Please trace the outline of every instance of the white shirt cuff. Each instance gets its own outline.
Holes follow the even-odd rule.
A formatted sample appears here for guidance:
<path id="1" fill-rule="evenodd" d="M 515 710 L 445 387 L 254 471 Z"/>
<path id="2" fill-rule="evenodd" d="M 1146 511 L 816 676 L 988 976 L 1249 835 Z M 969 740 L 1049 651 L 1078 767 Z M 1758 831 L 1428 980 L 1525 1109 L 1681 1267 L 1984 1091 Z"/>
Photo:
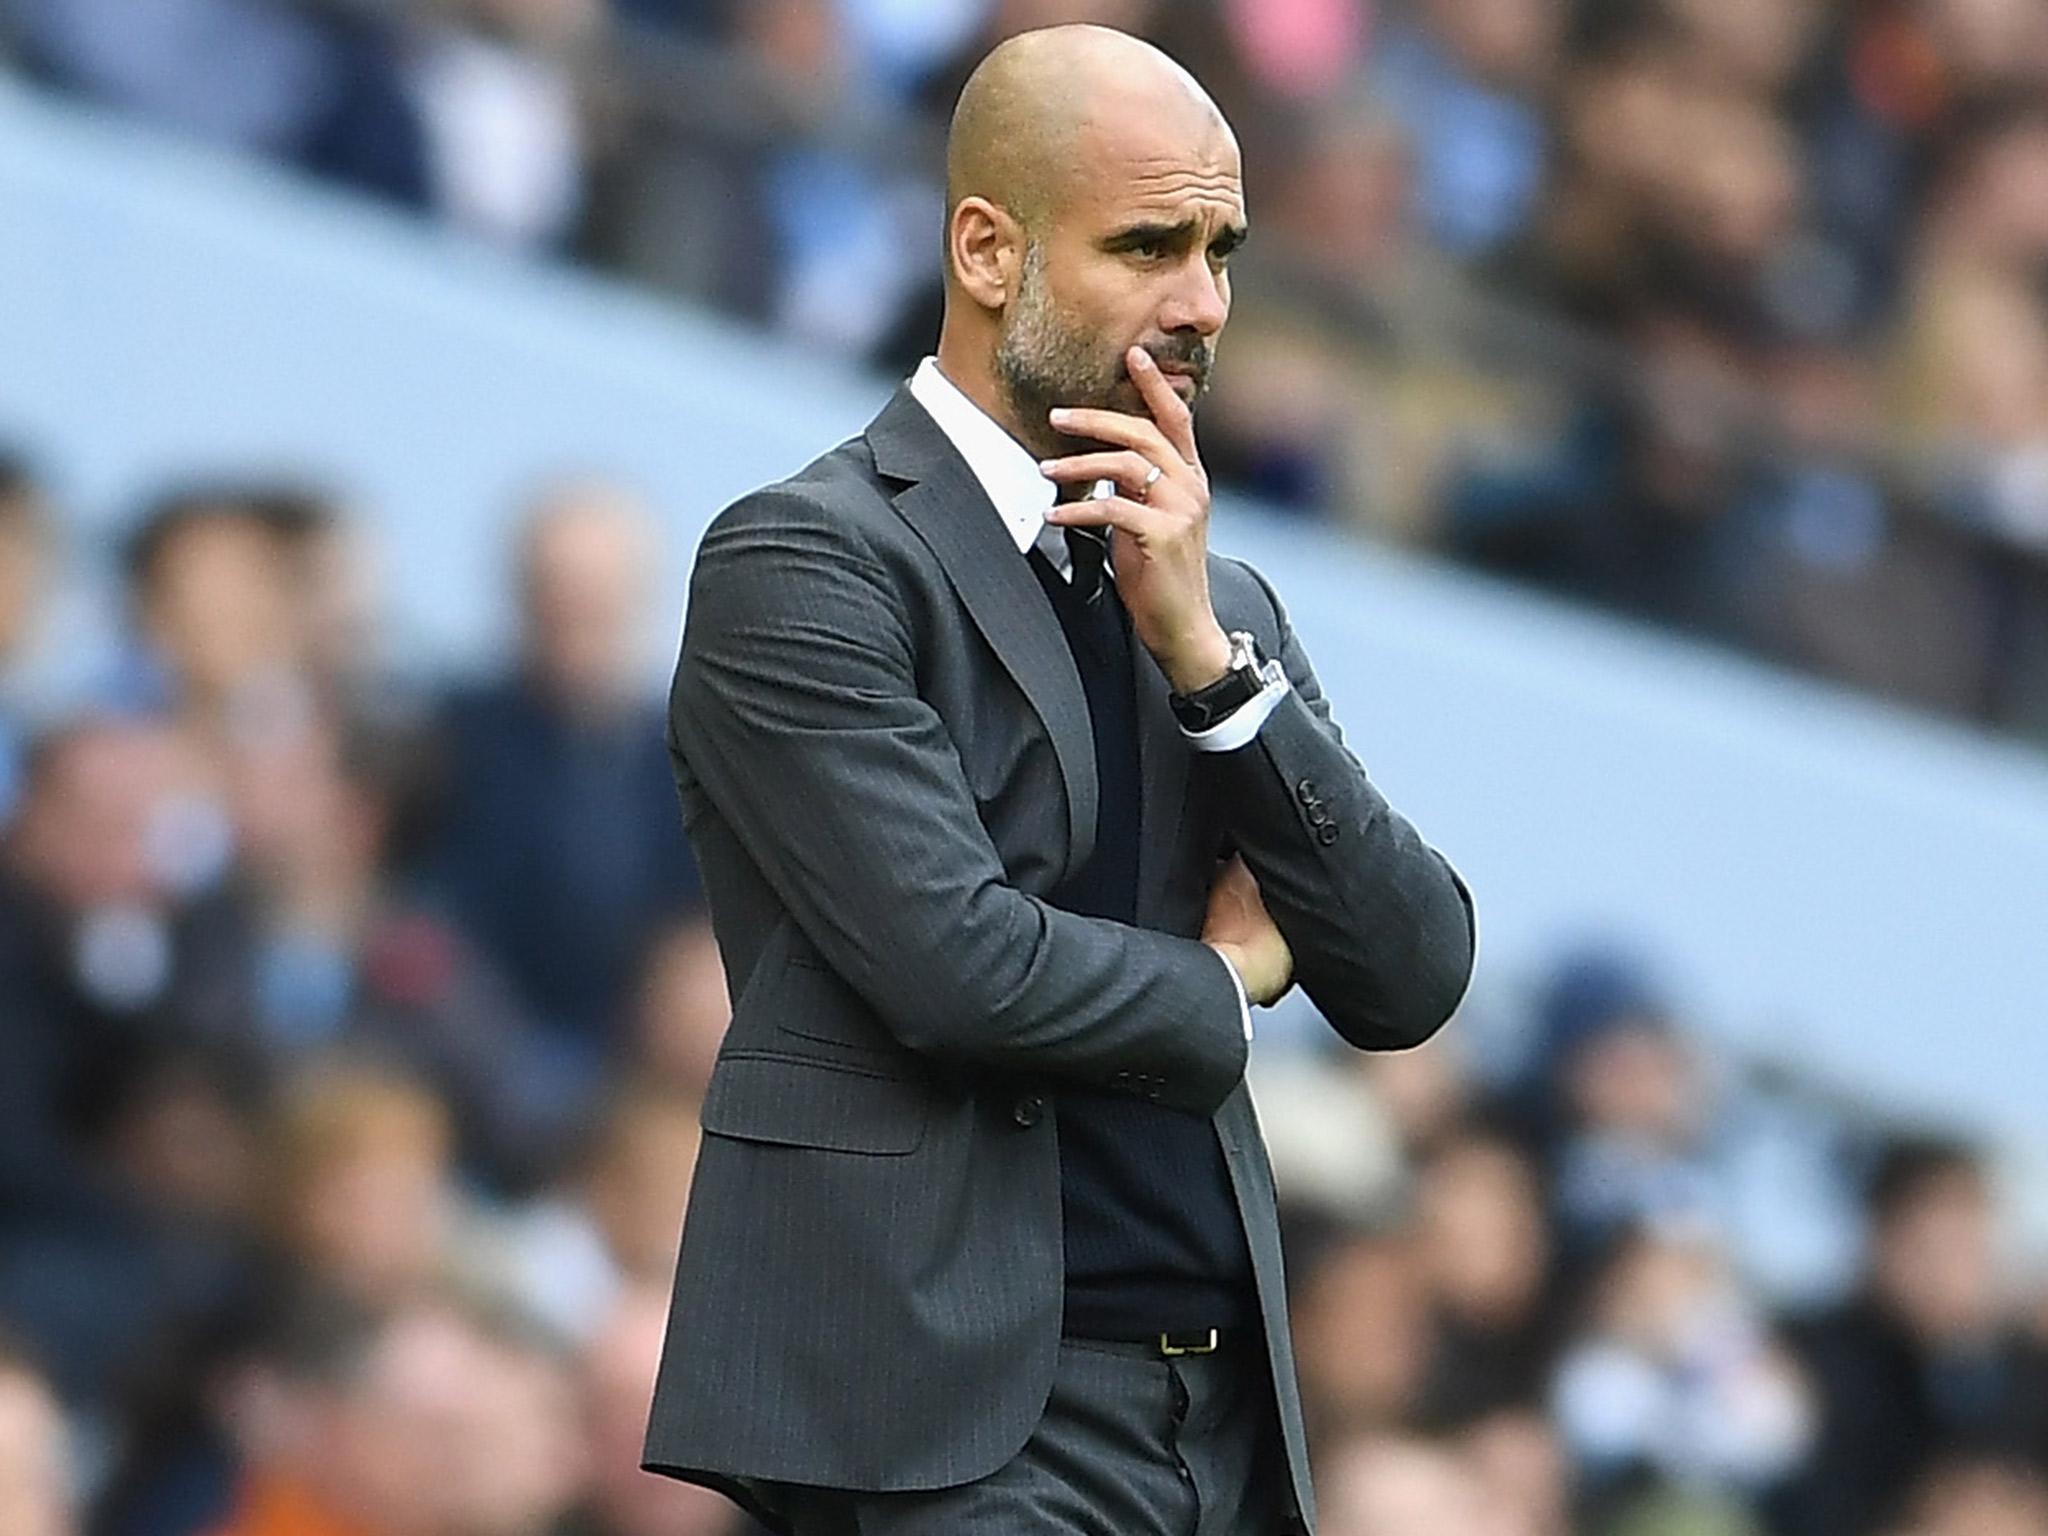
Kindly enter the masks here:
<path id="1" fill-rule="evenodd" d="M 1239 1005 L 1244 1038 L 1248 1042 L 1253 1041 L 1253 1028 L 1248 995 L 1236 967 L 1221 950 L 1216 950 L 1218 957 L 1222 959 L 1234 987 Z"/>
<path id="2" fill-rule="evenodd" d="M 1205 752 L 1227 752 L 1239 749 L 1252 741 L 1290 688 L 1289 680 L 1275 668 L 1276 676 L 1256 694 L 1219 723 L 1199 732 L 1182 731 L 1193 750 Z"/>

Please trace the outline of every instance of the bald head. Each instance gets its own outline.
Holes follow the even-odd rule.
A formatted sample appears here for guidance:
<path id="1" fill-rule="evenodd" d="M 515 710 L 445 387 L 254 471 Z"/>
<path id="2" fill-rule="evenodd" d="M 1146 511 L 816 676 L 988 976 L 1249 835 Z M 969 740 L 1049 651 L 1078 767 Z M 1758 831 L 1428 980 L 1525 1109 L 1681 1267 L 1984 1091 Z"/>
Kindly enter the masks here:
<path id="1" fill-rule="evenodd" d="M 1127 370 L 1133 347 L 1148 352 L 1188 403 L 1206 386 L 1213 349 L 1229 309 L 1228 259 L 1246 231 L 1238 144 L 1215 104 L 1187 72 L 1150 44 L 1105 27 L 1072 25 L 1021 33 L 992 50 L 971 76 L 956 108 L 949 140 L 945 315 L 937 359 L 946 376 L 1039 458 L 1064 452 L 1048 413 L 1060 405 L 1143 413 L 1149 409 Z"/>
<path id="2" fill-rule="evenodd" d="M 964 87 L 951 120 L 947 150 L 947 203 L 950 211 L 966 197 L 981 197 L 1007 210 L 1035 234 L 1058 210 L 1072 181 L 1086 170 L 1098 141 L 1125 142 L 1137 128 L 1193 135 L 1229 135 L 1222 113 L 1191 74 L 1153 45 L 1118 31 L 1094 25 L 1065 25 L 1021 33 L 996 46 L 978 65 Z"/>
<path id="3" fill-rule="evenodd" d="M 562 700 L 583 705 L 606 705 L 632 686 L 650 573 L 659 553 L 658 530 L 648 510 L 625 490 L 599 482 L 572 482 L 552 488 L 538 499 L 522 533 L 520 571 L 527 660 L 534 679 Z"/>

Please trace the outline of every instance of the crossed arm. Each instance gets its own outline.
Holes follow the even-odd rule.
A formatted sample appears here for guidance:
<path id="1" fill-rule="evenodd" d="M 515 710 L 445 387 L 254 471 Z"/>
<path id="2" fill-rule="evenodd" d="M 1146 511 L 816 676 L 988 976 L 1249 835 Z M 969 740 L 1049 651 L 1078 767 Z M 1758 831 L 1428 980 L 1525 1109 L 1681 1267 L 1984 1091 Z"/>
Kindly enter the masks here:
<path id="1" fill-rule="evenodd" d="M 1341 1036 L 1361 1049 L 1401 1049 L 1424 1041 L 1450 1016 L 1467 987 L 1475 954 L 1475 928 L 1470 893 L 1451 865 L 1387 802 L 1348 747 L 1278 595 L 1249 566 L 1237 565 L 1270 605 L 1289 689 L 1249 744 L 1233 752 L 1196 755 L 1193 772 L 1215 776 L 1231 839 L 1257 881 L 1260 897 L 1291 951 L 1295 979 Z"/>
<path id="2" fill-rule="evenodd" d="M 1195 940 L 1062 911 L 1012 886 L 983 825 L 945 724 L 917 691 L 912 621 L 882 562 L 824 508 L 791 491 L 763 491 L 716 520 L 700 549 L 671 709 L 672 741 L 812 943 L 906 1047 L 925 1054 L 1108 1085 L 1128 1072 L 1154 1081 L 1164 1103 L 1211 1112 L 1241 1078 L 1246 1056 L 1236 984 L 1217 949 Z M 1232 837 L 1291 952 L 1296 979 L 1342 1036 L 1363 1048 L 1399 1048 L 1427 1038 L 1452 1012 L 1469 978 L 1474 943 L 1470 899 L 1455 871 L 1384 800 L 1345 745 L 1304 651 L 1271 589 L 1245 567 L 1271 604 L 1291 689 L 1250 744 L 1229 753 L 1198 754 L 1192 771 L 1220 777 Z"/>
<path id="3" fill-rule="evenodd" d="M 1211 1113 L 1242 1077 L 1246 1054 L 1237 990 L 1225 959 L 1203 942 L 1062 911 L 1012 886 L 983 825 L 945 724 L 917 691 L 911 619 L 884 567 L 844 522 L 800 494 L 774 489 L 743 500 L 715 521 L 699 552 L 671 708 L 672 743 L 813 945 L 906 1047 L 929 1055 L 1110 1086 L 1122 1074 L 1144 1074 L 1166 1104 Z"/>

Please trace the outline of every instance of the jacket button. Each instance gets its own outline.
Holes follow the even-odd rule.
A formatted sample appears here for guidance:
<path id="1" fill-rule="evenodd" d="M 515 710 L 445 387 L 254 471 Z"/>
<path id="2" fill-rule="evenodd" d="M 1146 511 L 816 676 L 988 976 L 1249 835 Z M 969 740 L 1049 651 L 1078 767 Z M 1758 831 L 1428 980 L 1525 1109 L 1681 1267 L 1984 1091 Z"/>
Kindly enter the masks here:
<path id="1" fill-rule="evenodd" d="M 1334 844 L 1338 840 L 1339 834 L 1339 828 L 1333 823 L 1326 823 L 1318 827 L 1316 834 L 1316 840 L 1323 846 L 1327 847 Z"/>
<path id="2" fill-rule="evenodd" d="M 1043 1116 L 1044 1104 L 1043 1098 L 1035 1093 L 1018 1096 L 1012 1107 L 1012 1119 L 1019 1128 L 1029 1129 L 1038 1124 Z"/>
<path id="3" fill-rule="evenodd" d="M 1330 818 L 1325 804 L 1320 801 L 1315 801 L 1307 809 L 1307 820 L 1312 827 L 1320 828 L 1330 824 Z"/>
<path id="4" fill-rule="evenodd" d="M 1296 786 L 1295 794 L 1298 800 L 1303 806 L 1307 806 L 1315 802 L 1317 798 L 1317 790 L 1312 780 L 1304 778 Z"/>

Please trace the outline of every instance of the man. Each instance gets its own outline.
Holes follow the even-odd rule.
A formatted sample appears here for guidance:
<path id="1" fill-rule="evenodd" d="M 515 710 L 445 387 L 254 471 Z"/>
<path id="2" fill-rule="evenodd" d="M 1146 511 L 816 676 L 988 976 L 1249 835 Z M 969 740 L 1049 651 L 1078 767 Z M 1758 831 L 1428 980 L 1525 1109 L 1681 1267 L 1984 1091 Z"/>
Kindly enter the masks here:
<path id="1" fill-rule="evenodd" d="M 1243 1081 L 1251 1018 L 1297 979 L 1343 1037 L 1364 1048 L 1408 1047 L 1435 1031 L 1463 993 L 1473 952 L 1469 902 L 1456 874 L 1388 807 L 1343 745 L 1300 643 L 1262 577 L 1205 551 L 1209 497 L 1188 414 L 1228 311 L 1227 257 L 1246 227 L 1235 140 L 1200 87 L 1160 53 L 1119 33 L 1077 26 L 1020 35 L 993 51 L 965 86 L 949 135 L 948 303 L 939 350 L 861 436 L 719 516 L 700 549 L 672 703 L 670 745 L 735 1004 L 711 1088 L 645 1464 L 722 1488 L 795 1533 L 1300 1532 L 1314 1519 L 1284 1307 L 1272 1178 Z M 1100 482 L 1103 495 L 1055 504 L 1056 489 Z"/>
<path id="2" fill-rule="evenodd" d="M 674 820 L 673 793 L 653 702 L 642 698 L 639 645 L 649 572 L 659 556 L 656 530 L 644 507 L 619 489 L 596 483 L 571 483 L 543 492 L 526 520 L 518 557 L 522 661 L 516 674 L 457 690 L 442 709 L 442 798 L 426 858 L 430 884 L 561 1043 L 569 1060 L 589 1076 L 618 1039 L 638 957 L 661 926 L 698 905 L 697 876 Z"/>
<path id="3" fill-rule="evenodd" d="M 647 1475 L 639 1465 L 646 1410 L 653 1387 L 666 1330 L 667 1298 L 663 1290 L 633 1281 L 612 1302 L 582 1348 L 577 1371 L 586 1428 L 588 1474 L 583 1507 L 572 1517 L 562 1536 L 756 1536 L 760 1528 L 745 1520 L 726 1500 L 705 1489 Z"/>
<path id="4" fill-rule="evenodd" d="M 1897 1528 L 1948 1458 L 2001 1458 L 2048 1476 L 2048 1353 L 2013 1324 L 2000 1262 L 1996 1190 L 1981 1154 L 1968 1144 L 1911 1135 L 1884 1149 L 1868 1188 L 1869 1249 L 1861 1293 L 1795 1326 L 1794 1340 L 1813 1385 L 1819 1422 L 1813 1451 L 1783 1501 L 1798 1530 L 1834 1536 Z"/>

